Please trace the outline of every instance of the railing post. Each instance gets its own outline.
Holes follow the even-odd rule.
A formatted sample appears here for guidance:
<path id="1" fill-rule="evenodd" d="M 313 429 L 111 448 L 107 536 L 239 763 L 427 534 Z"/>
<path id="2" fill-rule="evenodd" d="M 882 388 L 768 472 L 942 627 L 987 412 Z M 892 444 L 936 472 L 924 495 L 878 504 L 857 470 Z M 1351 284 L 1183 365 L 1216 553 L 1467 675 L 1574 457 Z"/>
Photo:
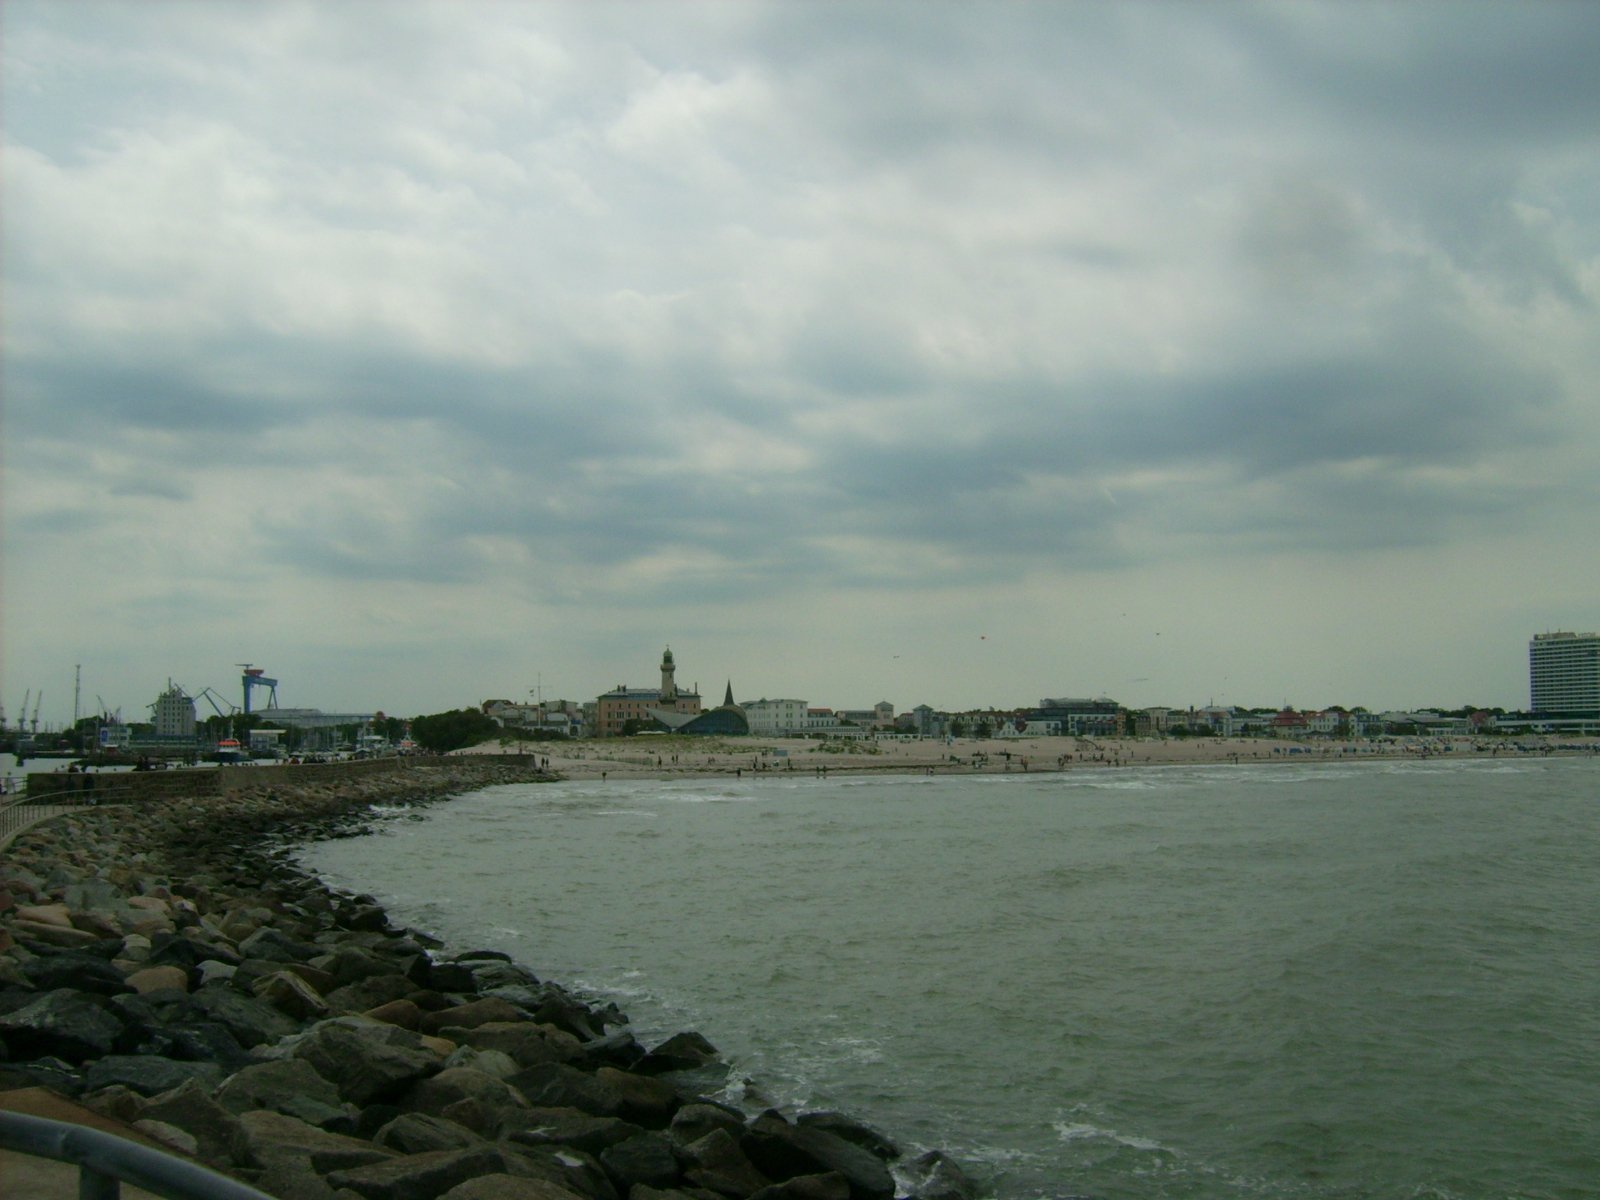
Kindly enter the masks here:
<path id="1" fill-rule="evenodd" d="M 120 1200 L 120 1182 L 116 1177 L 104 1174 L 86 1164 L 80 1166 L 78 1200 Z"/>

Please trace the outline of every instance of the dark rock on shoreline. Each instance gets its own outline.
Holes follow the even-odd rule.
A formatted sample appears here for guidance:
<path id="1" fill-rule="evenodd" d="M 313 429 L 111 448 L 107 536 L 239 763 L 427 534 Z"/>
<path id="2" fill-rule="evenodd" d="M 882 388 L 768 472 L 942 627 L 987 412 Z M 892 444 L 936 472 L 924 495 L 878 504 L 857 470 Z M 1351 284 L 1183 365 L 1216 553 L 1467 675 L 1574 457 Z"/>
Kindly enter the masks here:
<path id="1" fill-rule="evenodd" d="M 716 1049 L 698 1033 L 680 1033 L 651 1049 L 639 1044 L 614 1006 L 594 1006 L 492 950 L 444 956 L 436 938 L 393 926 L 372 897 L 335 894 L 292 864 L 294 845 L 367 828 L 370 804 L 419 804 L 492 784 L 540 777 L 522 763 L 466 759 L 300 784 L 291 770 L 265 772 L 217 795 L 143 800 L 139 805 L 86 808 L 25 832 L 0 866 L 0 1088 L 41 1087 L 62 1093 L 283 1200 L 887 1200 L 896 1193 L 888 1165 L 899 1152 L 883 1135 L 837 1114 L 748 1116 L 707 1096 L 724 1076 Z M 928 1200 L 969 1200 L 975 1193 L 958 1167 L 918 1162 Z"/>

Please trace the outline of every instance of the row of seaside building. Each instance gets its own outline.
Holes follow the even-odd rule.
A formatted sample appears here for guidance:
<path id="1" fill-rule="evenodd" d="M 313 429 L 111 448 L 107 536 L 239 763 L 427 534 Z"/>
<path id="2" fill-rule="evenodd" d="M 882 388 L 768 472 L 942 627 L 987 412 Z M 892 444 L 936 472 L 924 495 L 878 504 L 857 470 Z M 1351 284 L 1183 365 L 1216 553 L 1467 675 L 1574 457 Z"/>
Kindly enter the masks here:
<path id="1" fill-rule="evenodd" d="M 589 702 L 558 701 L 521 704 L 506 700 L 485 700 L 482 710 L 504 726 L 575 737 L 613 737 L 642 732 L 674 732 L 693 735 L 792 737 L 868 737 L 877 736 L 1029 738 L 1047 736 L 1109 737 L 1190 735 L 1296 737 L 1372 737 L 1398 733 L 1454 736 L 1513 731 L 1600 733 L 1600 711 L 1446 715 L 1431 711 L 1300 710 L 1251 710 L 1222 706 L 1128 710 L 1109 698 L 1043 698 L 1034 707 L 947 713 L 923 704 L 899 714 L 888 700 L 862 710 L 831 709 L 788 698 L 735 701 L 730 680 L 721 705 L 705 709 L 698 688 L 678 688 L 671 648 L 662 654 L 660 687 L 638 688 L 620 684 Z"/>

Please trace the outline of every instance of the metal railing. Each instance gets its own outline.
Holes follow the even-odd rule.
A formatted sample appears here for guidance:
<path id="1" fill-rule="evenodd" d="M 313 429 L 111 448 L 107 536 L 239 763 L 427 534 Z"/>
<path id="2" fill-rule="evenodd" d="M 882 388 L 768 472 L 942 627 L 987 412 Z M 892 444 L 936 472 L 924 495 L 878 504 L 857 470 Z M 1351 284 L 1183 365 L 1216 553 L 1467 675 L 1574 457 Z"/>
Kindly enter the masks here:
<path id="1" fill-rule="evenodd" d="M 95 786 L 87 791 L 75 786 L 45 793 L 21 793 L 6 797 L 0 803 L 0 849 L 4 848 L 18 835 L 32 826 L 52 817 L 59 816 L 85 806 L 119 803 L 129 798 L 130 789 L 113 786 Z"/>
<path id="2" fill-rule="evenodd" d="M 144 1146 L 112 1134 L 69 1123 L 18 1113 L 0 1112 L 0 1148 L 38 1157 L 75 1164 L 79 1167 L 79 1200 L 119 1200 L 121 1183 L 126 1182 L 169 1200 L 273 1200 L 267 1193 L 170 1153 Z"/>

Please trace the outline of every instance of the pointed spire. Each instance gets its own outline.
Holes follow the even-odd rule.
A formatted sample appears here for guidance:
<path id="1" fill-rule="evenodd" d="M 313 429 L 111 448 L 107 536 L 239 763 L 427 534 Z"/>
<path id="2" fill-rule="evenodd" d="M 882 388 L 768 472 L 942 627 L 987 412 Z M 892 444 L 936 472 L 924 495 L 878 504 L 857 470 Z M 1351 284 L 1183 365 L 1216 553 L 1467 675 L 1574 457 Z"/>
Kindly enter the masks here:
<path id="1" fill-rule="evenodd" d="M 731 687 L 731 678 L 728 682 L 724 702 L 724 707 L 734 707 L 735 703 Z"/>

